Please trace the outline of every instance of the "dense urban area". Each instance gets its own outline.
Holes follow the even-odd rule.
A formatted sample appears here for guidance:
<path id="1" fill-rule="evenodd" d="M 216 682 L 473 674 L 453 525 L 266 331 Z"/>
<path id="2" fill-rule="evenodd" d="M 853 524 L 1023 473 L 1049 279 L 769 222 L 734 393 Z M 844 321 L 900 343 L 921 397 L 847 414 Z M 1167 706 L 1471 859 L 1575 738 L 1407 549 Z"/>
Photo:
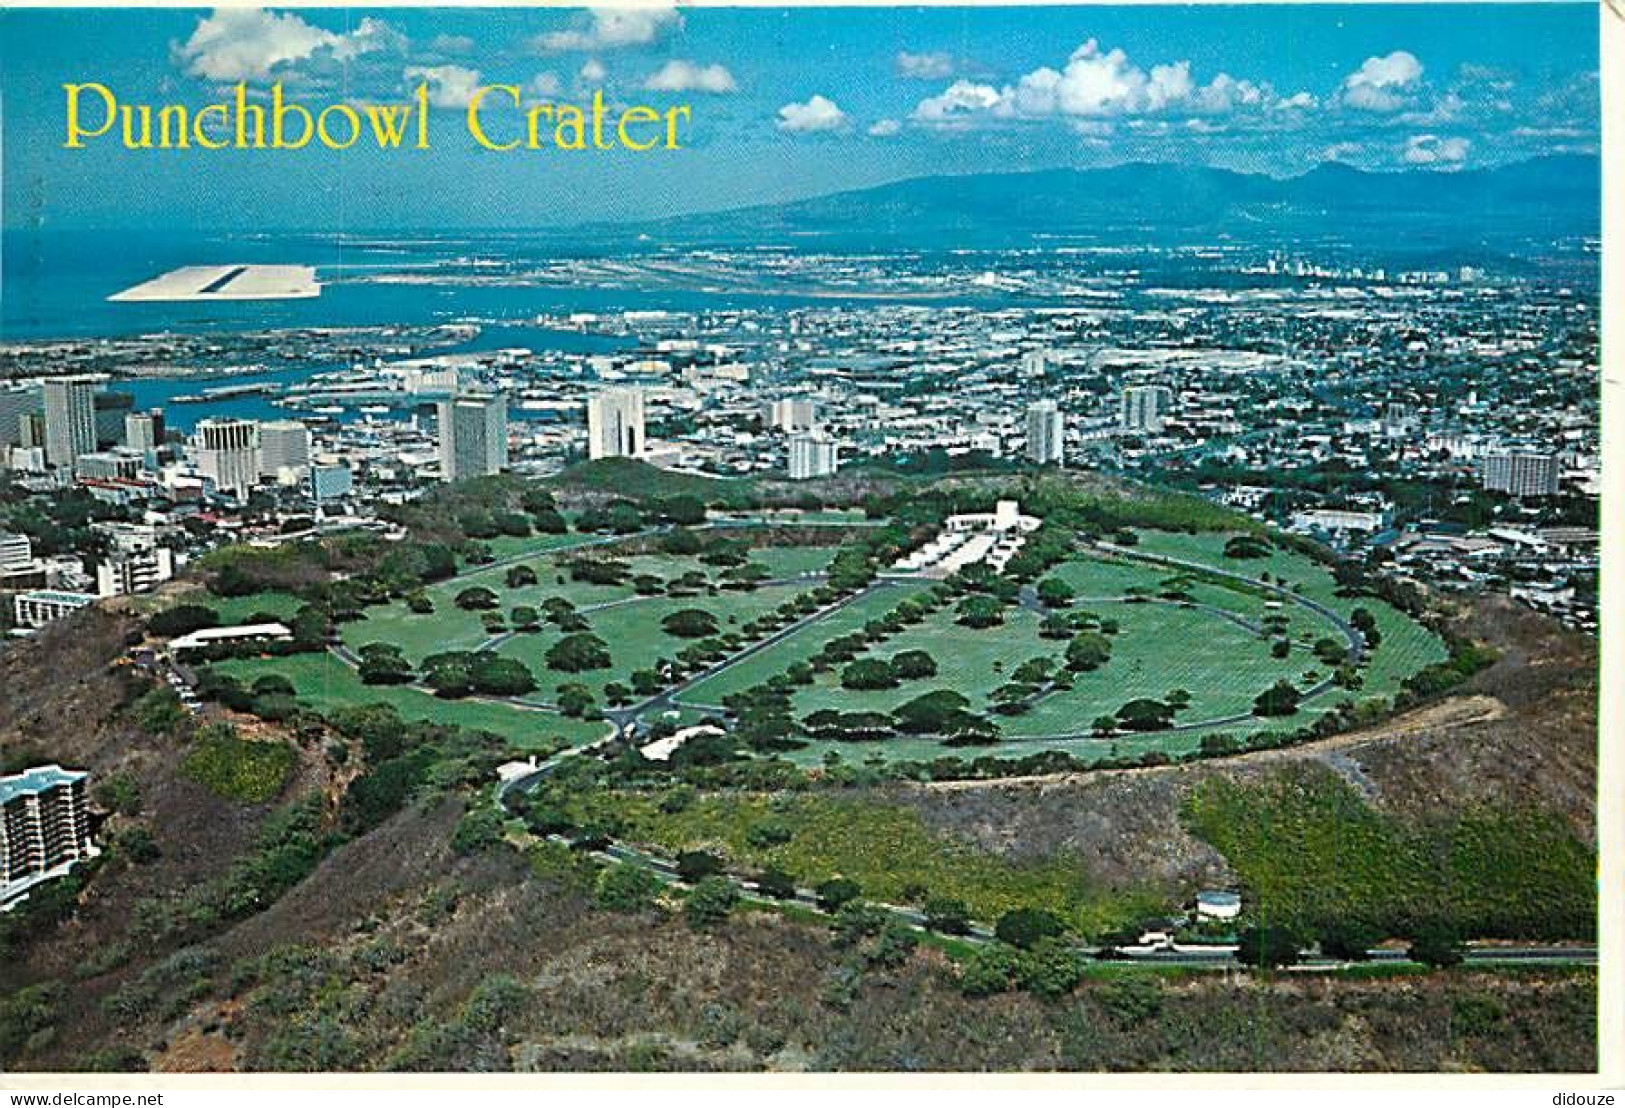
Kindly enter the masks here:
<path id="1" fill-rule="evenodd" d="M 562 265 L 458 259 L 340 282 L 545 290 L 573 283 L 796 292 L 695 308 L 559 310 L 524 318 L 5 342 L 0 355 L 0 800 L 4 805 L 0 1066 L 21 1069 L 1585 1069 L 1595 1067 L 1595 729 L 1599 459 L 1597 290 L 1572 272 L 1472 264 L 1416 270 L 1227 246 L 1037 249 L 883 256 L 719 250 Z"/>

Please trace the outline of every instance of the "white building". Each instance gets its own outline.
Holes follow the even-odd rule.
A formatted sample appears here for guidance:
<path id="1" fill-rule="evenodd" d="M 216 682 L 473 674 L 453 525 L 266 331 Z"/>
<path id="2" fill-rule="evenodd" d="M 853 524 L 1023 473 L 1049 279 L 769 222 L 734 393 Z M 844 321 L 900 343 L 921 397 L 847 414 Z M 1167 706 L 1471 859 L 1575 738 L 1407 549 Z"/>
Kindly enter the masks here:
<path id="1" fill-rule="evenodd" d="M 134 594 L 149 591 L 174 577 L 174 553 L 167 547 L 155 546 L 149 549 L 111 554 L 97 565 L 97 588 L 99 596 L 105 597 Z"/>
<path id="2" fill-rule="evenodd" d="M 71 469 L 78 455 L 96 450 L 97 440 L 95 397 L 98 386 L 107 379 L 98 375 L 48 378 L 43 385 L 43 399 L 46 460 L 49 465 Z"/>
<path id="3" fill-rule="evenodd" d="M 219 643 L 287 641 L 292 638 L 292 631 L 283 623 L 267 623 L 224 627 L 206 628 L 171 640 L 167 647 L 168 652 L 175 657 Z"/>
<path id="4" fill-rule="evenodd" d="M 643 392 L 637 388 L 617 388 L 605 390 L 589 398 L 587 405 L 588 427 L 588 453 L 590 459 L 614 457 L 642 457 L 646 447 Z"/>
<path id="5" fill-rule="evenodd" d="M 277 420 L 261 423 L 259 429 L 259 471 L 261 478 L 288 486 L 299 485 L 309 472 L 311 435 L 308 427 L 298 420 Z"/>
<path id="6" fill-rule="evenodd" d="M 129 449 L 147 456 L 150 462 L 153 453 L 163 444 L 165 436 L 165 423 L 162 411 L 156 409 L 148 412 L 128 414 L 125 418 L 125 446 Z"/>
<path id="7" fill-rule="evenodd" d="M 198 422 L 194 435 L 198 466 L 202 473 L 213 482 L 217 491 L 242 498 L 254 487 L 259 481 L 258 443 L 258 425 L 253 421 L 225 418 L 209 418 Z"/>
<path id="8" fill-rule="evenodd" d="M 1558 494 L 1560 471 L 1558 458 L 1553 454 L 1528 451 L 1499 450 L 1486 454 L 1483 460 L 1482 484 L 1486 490 L 1506 493 L 1520 498 L 1552 496 Z"/>
<path id="9" fill-rule="evenodd" d="M 0 385 L 0 454 L 6 448 L 21 445 L 21 424 L 23 416 L 40 413 L 42 404 L 40 387 L 28 385 Z"/>
<path id="10" fill-rule="evenodd" d="M 85 792 L 86 774 L 53 764 L 32 768 L 20 774 L 0 777 L 0 910 L 7 910 L 19 903 L 35 885 L 65 875 L 76 863 L 99 853 L 91 839 Z"/>
<path id="11" fill-rule="evenodd" d="M 24 629 L 36 629 L 56 620 L 64 618 L 93 603 L 98 597 L 89 594 L 51 590 L 38 590 L 17 594 L 13 599 L 14 619 L 17 626 Z"/>
<path id="12" fill-rule="evenodd" d="M 1164 386 L 1145 385 L 1125 387 L 1121 392 L 1119 422 L 1123 430 L 1134 432 L 1160 433 L 1164 428 L 1165 416 L 1172 409 L 1173 395 L 1170 389 Z"/>
<path id="13" fill-rule="evenodd" d="M 815 402 L 806 398 L 789 398 L 771 401 L 764 406 L 764 420 L 769 428 L 790 433 L 811 431 L 817 429 L 817 410 Z"/>
<path id="14" fill-rule="evenodd" d="M 1029 461 L 1039 465 L 1060 464 L 1064 456 L 1064 420 L 1058 406 L 1053 400 L 1041 400 L 1029 406 L 1026 411 L 1026 455 Z"/>
<path id="15" fill-rule="evenodd" d="M 33 562 L 31 540 L 25 535 L 5 533 L 0 533 L 0 574 L 29 569 Z"/>
<path id="16" fill-rule="evenodd" d="M 94 451 L 80 454 L 75 460 L 74 466 L 75 474 L 80 480 L 127 481 L 137 479 L 145 467 L 145 459 L 143 455 L 120 449 L 105 451 Z"/>
<path id="17" fill-rule="evenodd" d="M 1009 561 L 1025 544 L 1026 536 L 1041 527 L 1041 519 L 1022 514 L 1017 501 L 998 501 L 993 513 L 974 513 L 952 516 L 945 521 L 943 531 L 925 545 L 896 561 L 893 566 L 894 571 L 934 578 L 944 578 L 971 565 L 984 562 L 996 572 L 1002 572 Z"/>
<path id="18" fill-rule="evenodd" d="M 350 494 L 353 489 L 353 475 L 348 466 L 341 464 L 319 464 L 311 467 L 309 475 L 311 498 L 319 502 L 338 499 Z"/>
<path id="19" fill-rule="evenodd" d="M 507 415 L 506 398 L 499 394 L 467 394 L 440 401 L 438 405 L 438 439 L 441 476 L 443 480 L 453 481 L 499 473 L 508 466 Z"/>
<path id="20" fill-rule="evenodd" d="M 787 465 L 789 478 L 793 480 L 805 480 L 833 476 L 838 470 L 838 453 L 835 439 L 821 432 L 804 432 L 791 435 L 788 440 L 788 458 Z"/>

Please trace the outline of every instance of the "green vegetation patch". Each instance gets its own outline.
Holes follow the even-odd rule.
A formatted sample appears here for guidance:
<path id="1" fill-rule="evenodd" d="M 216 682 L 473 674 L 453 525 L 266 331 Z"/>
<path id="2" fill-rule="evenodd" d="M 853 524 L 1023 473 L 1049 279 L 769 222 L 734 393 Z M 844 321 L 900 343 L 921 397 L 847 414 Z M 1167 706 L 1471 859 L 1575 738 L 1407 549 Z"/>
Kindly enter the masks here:
<path id="1" fill-rule="evenodd" d="M 295 766 L 296 756 L 292 747 L 281 741 L 244 740 L 229 725 L 215 725 L 201 732 L 181 765 L 185 775 L 221 796 L 251 804 L 267 803 L 281 793 Z"/>
<path id="2" fill-rule="evenodd" d="M 1246 909 L 1257 922 L 1291 928 L 1312 939 L 1330 925 L 1359 922 L 1388 936 L 1411 937 L 1424 927 L 1442 926 L 1469 938 L 1588 939 L 1595 934 L 1595 856 L 1559 819 L 1533 811 L 1478 806 L 1419 822 L 1403 821 L 1378 811 L 1328 769 L 1304 767 L 1280 773 L 1257 785 L 1215 779 L 1194 790 L 1182 814 L 1193 833 L 1219 850 L 1243 881 Z"/>
<path id="3" fill-rule="evenodd" d="M 1093 880 L 1080 859 L 1064 856 L 1024 865 L 935 834 L 908 808 L 869 801 L 818 795 L 769 796 L 733 793 L 702 795 L 685 806 L 662 802 L 664 793 L 584 790 L 559 798 L 575 822 L 586 826 L 619 826 L 624 837 L 673 853 L 706 848 L 722 854 L 736 867 L 753 872 L 774 868 L 788 873 L 805 888 L 840 875 L 857 882 L 865 899 L 903 904 L 937 897 L 962 900 L 975 920 L 991 921 L 1015 907 L 1041 907 L 1056 913 L 1081 935 L 1094 935 L 1168 909 L 1166 899 L 1147 889 L 1110 889 Z"/>

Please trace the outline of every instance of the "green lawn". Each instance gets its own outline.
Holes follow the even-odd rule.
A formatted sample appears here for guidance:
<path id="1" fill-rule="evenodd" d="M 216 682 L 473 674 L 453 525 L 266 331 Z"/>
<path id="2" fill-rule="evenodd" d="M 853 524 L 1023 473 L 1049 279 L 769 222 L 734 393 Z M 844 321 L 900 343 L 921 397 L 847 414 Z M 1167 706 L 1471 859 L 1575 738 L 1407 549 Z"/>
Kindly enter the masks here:
<path id="1" fill-rule="evenodd" d="M 212 608 L 218 613 L 222 624 L 233 625 L 247 622 L 250 617 L 258 613 L 272 614 L 282 619 L 290 618 L 305 602 L 298 597 L 287 592 L 260 592 L 238 597 L 218 597 L 205 593 L 199 595 L 193 602 Z"/>
<path id="2" fill-rule="evenodd" d="M 685 703 L 699 705 L 717 705 L 727 696 L 751 687 L 783 671 L 794 662 L 805 660 L 822 647 L 825 642 L 860 629 L 868 620 L 884 615 L 903 599 L 923 591 L 924 585 L 905 584 L 881 589 L 854 601 L 833 614 L 803 628 L 794 635 L 691 687 L 680 698 Z"/>
<path id="3" fill-rule="evenodd" d="M 700 609 L 715 615 L 724 634 L 806 591 L 795 585 L 762 587 L 748 592 L 726 591 L 694 597 L 626 597 L 611 606 L 583 611 L 594 633 L 607 643 L 613 662 L 612 667 L 579 673 L 566 673 L 547 669 L 544 655 L 549 647 L 561 637 L 550 627 L 538 633 L 517 635 L 498 647 L 498 653 L 526 662 L 541 687 L 535 696 L 550 701 L 562 683 L 583 683 L 599 697 L 606 682 L 629 683 L 632 671 L 652 665 L 657 658 L 674 656 L 694 641 L 666 634 L 661 624 L 666 615 L 685 609 Z"/>
<path id="4" fill-rule="evenodd" d="M 1223 548 L 1230 535 L 1215 533 L 1190 534 L 1142 531 L 1138 550 L 1206 562 L 1214 567 L 1256 578 L 1265 573 L 1301 586 L 1301 594 L 1346 616 L 1359 606 L 1369 610 L 1375 619 L 1382 639 L 1366 666 L 1363 696 L 1391 696 L 1399 690 L 1404 680 L 1425 666 L 1448 658 L 1447 647 L 1436 634 L 1377 597 L 1344 598 L 1336 596 L 1336 584 L 1329 570 L 1305 556 L 1292 551 L 1275 550 L 1268 558 L 1239 560 L 1224 557 Z"/>
<path id="5" fill-rule="evenodd" d="M 442 700 L 410 687 L 364 685 L 350 668 L 331 654 L 304 654 L 278 658 L 273 657 L 222 661 L 215 668 L 248 682 L 271 672 L 287 677 L 294 685 L 300 700 L 314 710 L 324 712 L 341 707 L 382 702 L 392 705 L 404 719 L 433 721 L 493 732 L 510 740 L 518 751 L 548 751 L 563 746 L 576 746 L 603 735 L 608 724 L 569 719 L 554 713 L 530 710 L 504 704 L 469 700 Z"/>

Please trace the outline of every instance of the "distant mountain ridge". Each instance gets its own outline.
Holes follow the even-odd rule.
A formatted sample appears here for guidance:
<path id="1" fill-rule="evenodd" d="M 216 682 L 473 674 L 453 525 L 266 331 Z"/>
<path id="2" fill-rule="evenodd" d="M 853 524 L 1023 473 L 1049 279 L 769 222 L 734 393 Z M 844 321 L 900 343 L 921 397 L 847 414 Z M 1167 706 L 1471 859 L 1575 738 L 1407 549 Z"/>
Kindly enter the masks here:
<path id="1" fill-rule="evenodd" d="M 1595 234 L 1600 224 L 1600 160 L 1588 155 L 1555 155 L 1498 167 L 1445 172 L 1422 170 L 1377 173 L 1329 162 L 1296 177 L 1279 178 L 1218 168 L 1157 163 L 1127 163 L 1112 167 L 924 177 L 779 204 L 767 204 L 640 225 L 653 238 L 772 241 L 786 236 L 919 241 L 922 246 L 947 236 L 980 244 L 1055 235 L 1069 236 L 1138 231 L 1151 236 L 1198 231 L 1258 239 L 1277 231 L 1293 235 L 1367 235 L 1397 230 L 1434 239 L 1475 241 L 1510 234 Z"/>

